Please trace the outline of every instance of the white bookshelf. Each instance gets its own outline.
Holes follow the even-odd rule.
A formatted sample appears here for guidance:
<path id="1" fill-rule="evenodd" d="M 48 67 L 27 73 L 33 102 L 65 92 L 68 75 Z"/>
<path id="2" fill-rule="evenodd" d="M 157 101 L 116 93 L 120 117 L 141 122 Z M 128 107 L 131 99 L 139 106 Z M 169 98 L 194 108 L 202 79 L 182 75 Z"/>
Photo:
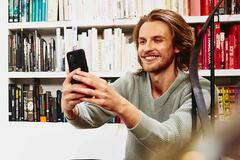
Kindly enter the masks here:
<path id="1" fill-rule="evenodd" d="M 65 78 L 66 76 L 66 72 L 52 72 L 48 71 L 50 72 L 8 72 L 8 78 L 47 78 L 45 79 L 52 78 Z M 125 74 L 127 72 L 90 72 L 93 74 L 99 77 L 116 78 L 121 76 Z"/>
<path id="2" fill-rule="evenodd" d="M 1 70 L 1 81 L 0 86 L 1 90 L 0 95 L 0 128 L 1 132 L 0 141 L 0 147 L 1 151 L 0 159 L 42 159 L 58 159 L 62 160 L 71 159 L 89 158 L 112 159 L 123 159 L 127 132 L 126 127 L 122 124 L 107 124 L 97 129 L 78 130 L 67 123 L 50 123 L 28 122 L 8 122 L 8 81 L 21 79 L 22 80 L 36 78 L 44 79 L 47 81 L 50 79 L 59 79 L 63 80 L 66 76 L 66 72 L 8 72 L 8 34 L 9 30 L 28 29 L 33 30 L 37 29 L 46 31 L 50 30 L 55 32 L 55 28 L 64 28 L 68 26 L 76 26 L 79 28 L 92 28 L 90 27 L 102 28 L 113 27 L 128 28 L 132 29 L 136 24 L 140 18 L 105 20 L 96 20 L 92 21 L 88 20 L 74 21 L 38 22 L 16 23 L 7 23 L 8 19 L 7 15 L 8 1 L 2 1 L 0 8 L 0 16 L 0 29 L 1 33 L 0 40 L 2 42 L 0 46 L 1 52 L 0 66 Z M 223 78 L 233 78 L 240 77 L 240 69 L 236 70 L 215 70 L 215 76 Z M 189 24 L 203 23 L 207 20 L 207 16 L 193 16 L 191 17 L 183 17 Z M 92 72 L 99 77 L 108 77 L 113 78 L 122 76 L 126 72 Z M 220 22 L 240 22 L 239 15 L 220 15 Z M 209 77 L 210 75 L 210 70 L 200 70 L 198 75 Z M 60 88 L 62 83 L 58 84 Z"/>
<path id="3" fill-rule="evenodd" d="M 8 72 L 8 78 L 43 78 L 47 79 L 56 78 L 62 78 L 62 79 L 66 77 L 66 73 L 64 72 Z M 239 77 L 240 75 L 240 69 L 216 69 L 215 72 L 215 76 L 218 77 L 225 77 L 223 76 L 230 77 Z M 93 74 L 99 77 L 116 78 L 117 78 L 124 75 L 127 72 L 90 72 Z M 199 76 L 209 77 L 210 75 L 210 70 L 199 70 Z"/>
<path id="4" fill-rule="evenodd" d="M 231 77 L 233 78 L 235 77 L 239 77 L 240 75 L 240 69 L 216 69 L 215 72 L 215 76 L 218 77 L 225 77 L 223 76 L 227 77 Z M 199 75 L 208 77 L 209 75 L 210 77 L 210 70 L 200 70 L 199 73 Z"/>
<path id="5" fill-rule="evenodd" d="M 91 20 L 71 21 L 63 21 L 43 22 L 35 22 L 15 23 L 8 23 L 8 29 L 12 30 L 21 29 L 50 29 L 50 28 L 54 29 L 60 27 L 58 28 L 63 28 L 69 26 L 77 26 L 81 28 L 98 27 L 98 28 L 115 27 L 132 27 L 138 23 L 139 18 L 132 18 L 128 19 L 123 19 L 103 20 Z M 189 24 L 200 23 L 205 23 L 207 16 L 187 16 L 183 17 Z M 239 22 L 239 15 L 220 15 L 220 21 L 223 22 Z"/>

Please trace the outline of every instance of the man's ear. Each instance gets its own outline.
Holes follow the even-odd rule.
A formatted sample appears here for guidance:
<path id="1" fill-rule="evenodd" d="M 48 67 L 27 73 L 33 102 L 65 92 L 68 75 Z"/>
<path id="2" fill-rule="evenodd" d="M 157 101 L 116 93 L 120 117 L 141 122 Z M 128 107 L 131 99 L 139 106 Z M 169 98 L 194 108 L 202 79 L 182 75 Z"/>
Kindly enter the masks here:
<path id="1" fill-rule="evenodd" d="M 174 51 L 176 54 L 180 52 L 180 51 L 176 46 L 174 50 Z"/>

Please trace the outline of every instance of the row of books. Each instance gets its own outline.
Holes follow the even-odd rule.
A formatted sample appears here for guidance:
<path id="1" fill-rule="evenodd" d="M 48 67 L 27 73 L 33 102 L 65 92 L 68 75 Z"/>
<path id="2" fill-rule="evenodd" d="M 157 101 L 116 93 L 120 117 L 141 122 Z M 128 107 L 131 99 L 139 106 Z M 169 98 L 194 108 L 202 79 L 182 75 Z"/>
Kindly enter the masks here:
<path id="1" fill-rule="evenodd" d="M 239 114 L 240 112 L 240 87 L 234 86 L 219 86 L 219 96 L 218 96 L 220 112 L 219 110 L 219 119 L 222 120 L 227 120 L 229 119 L 236 114 Z"/>
<path id="2" fill-rule="evenodd" d="M 189 14 L 192 16 L 200 16 L 209 15 L 213 9 L 214 5 L 215 7 L 219 1 L 217 0 L 190 0 L 191 5 L 190 6 L 191 13 Z M 219 14 L 239 14 L 240 12 L 240 1 L 238 0 L 223 0 L 219 7 Z"/>
<path id="3" fill-rule="evenodd" d="M 188 11 L 186 11 L 188 3 L 188 0 L 180 1 L 176 0 L 172 0 L 173 2 L 166 0 L 130 0 L 132 1 L 124 0 L 99 0 L 95 1 L 91 0 L 9 0 L 9 22 L 27 22 L 50 21 L 77 20 L 90 19 L 94 20 L 99 19 L 109 19 L 128 18 L 132 18 L 139 17 L 144 14 L 146 14 L 151 10 L 155 8 L 166 8 L 175 10 L 180 12 L 184 15 L 188 15 Z"/>
<path id="4" fill-rule="evenodd" d="M 240 69 L 240 24 L 235 24 L 228 26 L 223 27 L 220 22 L 215 22 L 214 25 L 214 56 L 215 68 L 218 69 Z M 201 50 L 199 56 L 199 69 L 209 69 L 210 67 L 211 44 L 211 39 L 210 28 L 208 28 L 206 33 L 204 36 Z M 198 35 L 201 30 L 202 25 L 197 25 L 196 30 L 196 34 Z"/>
<path id="5" fill-rule="evenodd" d="M 66 119 L 65 119 L 61 109 L 61 98 L 62 94 L 60 90 L 56 90 L 56 96 L 53 96 L 53 93 L 50 91 L 43 92 L 42 86 L 38 82 L 33 84 L 9 84 L 9 121 L 19 121 L 42 122 L 66 122 Z M 234 86 L 218 86 L 219 92 L 218 99 L 219 107 L 219 111 L 217 116 L 219 120 L 226 120 L 230 119 L 234 115 L 240 113 L 240 87 Z M 118 117 L 113 117 L 108 123 L 122 123 L 122 120 Z"/>
<path id="6" fill-rule="evenodd" d="M 23 30 L 21 30 L 8 36 L 8 55 L 9 71 L 25 71 L 29 72 L 38 71 L 55 71 L 56 55 L 55 48 L 55 40 L 54 38 L 50 38 L 48 42 L 39 35 L 37 30 L 26 35 Z"/>
<path id="7" fill-rule="evenodd" d="M 66 118 L 65 118 L 61 108 L 61 102 L 62 94 L 61 90 L 51 91 L 44 91 L 43 88 L 42 84 L 40 84 L 39 79 L 34 79 L 32 84 L 20 84 L 10 83 L 9 86 L 9 121 L 18 121 L 41 122 L 67 122 Z M 110 119 L 111 120 L 107 123 L 122 123 L 122 120 L 117 116 Z M 107 79 L 108 83 L 111 83 L 117 79 Z"/>
<path id="8" fill-rule="evenodd" d="M 56 28 L 56 36 L 45 39 L 45 37 L 40 35 L 37 30 L 31 32 L 22 30 L 14 32 L 14 30 L 9 36 L 9 71 L 24 71 L 28 72 L 47 71 L 64 71 L 67 67 L 65 60 L 66 53 L 73 50 L 83 48 L 85 51 L 90 71 L 97 72 L 112 72 L 122 72 L 129 70 L 133 71 L 140 67 L 137 60 L 137 53 L 136 48 L 129 35 L 127 35 L 119 28 L 107 28 L 100 32 L 97 28 L 92 28 L 86 31 L 78 32 L 77 27 L 71 26 L 73 27 L 65 27 L 64 29 Z M 219 22 L 215 22 L 214 25 L 215 30 L 214 37 L 215 69 L 240 69 L 240 24 L 227 25 L 223 25 Z M 209 69 L 211 51 L 210 44 L 211 38 L 210 27 L 204 37 L 202 48 L 199 57 L 199 69 Z M 202 25 L 198 24 L 195 29 L 196 38 L 201 29 Z"/>
<path id="9" fill-rule="evenodd" d="M 23 30 L 14 32 L 9 36 L 9 71 L 23 71 L 27 72 L 48 71 L 64 71 L 68 65 L 65 65 L 65 54 L 70 51 L 81 48 L 85 50 L 88 66 L 90 71 L 98 72 L 99 71 L 107 72 L 109 71 L 118 72 L 130 70 L 136 70 L 139 66 L 137 59 L 137 53 L 136 48 L 134 44 L 130 42 L 130 37 L 125 35 L 120 28 L 113 28 L 104 29 L 101 37 L 96 28 L 89 29 L 88 31 L 77 34 L 76 27 L 67 27 L 63 29 L 64 34 L 61 33 L 61 29 L 59 28 L 56 29 L 56 36 L 46 39 L 40 35 L 39 35 L 37 29 L 33 32 L 29 33 L 28 31 L 24 32 Z"/>
<path id="10" fill-rule="evenodd" d="M 51 91 L 49 91 L 43 92 L 42 86 L 37 82 L 38 83 L 30 84 L 9 84 L 9 121 L 16 121 L 49 122 L 64 122 L 64 117 L 61 108 L 61 96 L 62 94 L 60 90 L 56 90 L 56 96 L 53 96 Z"/>
<path id="11" fill-rule="evenodd" d="M 55 7 L 53 3 L 51 4 L 50 2 L 55 2 L 52 0 L 53 1 L 41 0 L 9 0 L 8 3 L 8 10 L 9 22 L 31 22 L 42 21 L 51 20 L 51 16 L 50 14 L 52 10 L 51 7 Z M 48 18 L 47 16 L 48 14 Z"/>
<path id="12" fill-rule="evenodd" d="M 218 1 L 214 0 L 212 5 L 212 0 L 99 0 L 95 1 L 91 0 L 9 0 L 8 10 L 9 16 L 9 22 L 32 22 L 47 21 L 80 20 L 102 20 L 109 19 L 134 18 L 142 16 L 148 14 L 152 10 L 157 8 L 166 9 L 172 10 L 184 16 L 192 16 L 209 15 L 213 7 Z M 220 11 L 220 14 L 240 14 L 240 7 L 239 0 L 224 0 L 219 11 Z"/>

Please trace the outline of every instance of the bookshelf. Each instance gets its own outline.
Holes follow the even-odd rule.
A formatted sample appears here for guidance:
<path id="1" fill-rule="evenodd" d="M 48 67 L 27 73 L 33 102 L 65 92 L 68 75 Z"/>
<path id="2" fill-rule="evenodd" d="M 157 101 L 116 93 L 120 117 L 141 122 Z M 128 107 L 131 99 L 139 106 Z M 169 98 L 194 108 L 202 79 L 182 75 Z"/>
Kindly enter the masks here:
<path id="1" fill-rule="evenodd" d="M 112 28 L 119 27 L 130 31 L 138 21 L 138 18 L 103 20 L 77 20 L 67 21 L 43 22 L 8 23 L 8 6 L 7 1 L 3 1 L 0 7 L 0 11 L 5 14 L 0 14 L 1 22 L 0 20 L 1 32 L 0 37 L 1 43 L 0 47 L 2 56 L 0 60 L 1 76 L 1 80 L 0 87 L 2 91 L 0 93 L 0 100 L 1 104 L 0 111 L 0 130 L 4 132 L 0 138 L 0 149 L 7 151 L 0 157 L 0 160 L 10 156 L 13 150 L 15 152 L 11 159 L 31 159 L 31 157 L 37 157 L 33 159 L 63 159 L 86 158 L 114 159 L 118 158 L 122 159 L 124 154 L 124 148 L 126 136 L 126 128 L 120 124 L 108 124 L 96 130 L 77 130 L 67 123 L 56 123 L 24 122 L 8 122 L 8 93 L 8 85 L 10 81 L 17 82 L 29 81 L 34 78 L 38 78 L 44 81 L 44 87 L 52 88 L 53 90 L 60 86 L 65 77 L 65 72 L 8 72 L 8 34 L 10 30 L 17 30 L 21 29 L 28 30 L 40 30 L 46 34 L 55 32 L 55 28 L 64 28 L 70 26 L 77 26 L 77 27 L 85 30 L 92 27 L 102 29 L 111 27 Z M 227 83 L 229 84 L 238 82 L 240 78 L 240 69 L 232 69 L 226 70 L 220 69 L 215 71 L 215 75 L 221 79 L 216 81 L 221 84 Z M 193 24 L 204 23 L 207 17 L 208 16 L 184 16 L 184 18 L 188 23 Z M 220 15 L 220 21 L 224 23 L 230 23 L 239 22 L 239 15 Z M 100 77 L 108 77 L 110 78 L 119 77 L 126 72 L 92 72 Z M 211 71 L 207 70 L 202 70 L 198 73 L 202 76 L 209 77 Z M 39 151 L 43 149 L 45 150 L 44 154 L 40 156 Z M 53 84 L 56 79 L 57 84 Z M 21 147 L 17 146 L 21 143 Z"/>

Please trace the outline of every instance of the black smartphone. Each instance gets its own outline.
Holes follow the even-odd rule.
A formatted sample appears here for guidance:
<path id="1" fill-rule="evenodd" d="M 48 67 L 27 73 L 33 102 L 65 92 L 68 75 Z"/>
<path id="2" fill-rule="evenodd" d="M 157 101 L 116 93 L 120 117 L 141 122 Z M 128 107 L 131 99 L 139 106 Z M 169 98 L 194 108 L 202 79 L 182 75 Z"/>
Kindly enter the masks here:
<path id="1" fill-rule="evenodd" d="M 86 52 L 82 49 L 77 50 L 71 51 L 67 53 L 67 59 L 69 68 L 69 72 L 71 72 L 76 69 L 79 68 L 80 68 L 82 72 L 83 71 L 88 72 L 88 67 L 86 58 L 85 53 Z M 73 84 L 80 83 L 79 81 L 73 80 L 70 82 Z"/>

